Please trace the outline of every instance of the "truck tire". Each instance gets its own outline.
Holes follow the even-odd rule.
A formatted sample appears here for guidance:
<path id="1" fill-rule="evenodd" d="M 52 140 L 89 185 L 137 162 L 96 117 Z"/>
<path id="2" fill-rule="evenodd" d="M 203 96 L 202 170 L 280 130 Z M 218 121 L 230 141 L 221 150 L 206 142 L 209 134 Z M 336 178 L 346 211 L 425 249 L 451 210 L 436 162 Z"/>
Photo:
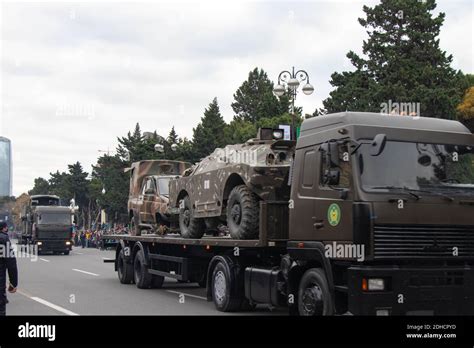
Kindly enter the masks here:
<path id="1" fill-rule="evenodd" d="M 70 253 L 70 251 L 68 250 L 64 252 L 64 255 L 69 255 Z"/>
<path id="2" fill-rule="evenodd" d="M 227 204 L 227 223 L 231 237 L 235 239 L 253 239 L 258 237 L 259 221 L 259 201 L 257 196 L 245 185 L 238 185 L 231 192 Z"/>
<path id="3" fill-rule="evenodd" d="M 231 298 L 231 290 L 234 286 L 233 281 L 230 273 L 228 267 L 222 262 L 218 262 L 214 268 L 212 273 L 211 286 L 212 297 L 215 305 L 218 310 L 222 312 L 230 312 L 237 311 L 240 307 L 243 299 L 237 298 Z"/>
<path id="4" fill-rule="evenodd" d="M 298 293 L 298 311 L 300 316 L 310 316 L 333 315 L 334 311 L 334 306 L 331 294 L 329 288 L 326 276 L 323 270 L 319 268 L 313 268 L 308 270 L 307 270 L 301 278 Z"/>
<path id="5" fill-rule="evenodd" d="M 121 249 L 118 255 L 117 260 L 117 272 L 120 283 L 124 284 L 128 284 L 132 283 L 133 279 L 133 265 L 130 264 L 126 262 L 123 249 Z"/>
<path id="6" fill-rule="evenodd" d="M 148 273 L 148 269 L 145 263 L 145 259 L 142 251 L 140 249 L 136 254 L 134 259 L 133 268 L 134 280 L 137 287 L 141 289 L 147 289 L 151 288 L 152 282 L 152 274 Z"/>
<path id="7" fill-rule="evenodd" d="M 184 196 L 183 202 L 184 208 L 180 210 L 179 217 L 179 221 L 180 233 L 183 238 L 189 238 L 200 239 L 203 235 L 205 231 L 205 225 L 204 220 L 193 217 L 193 211 L 191 203 L 189 196 Z"/>

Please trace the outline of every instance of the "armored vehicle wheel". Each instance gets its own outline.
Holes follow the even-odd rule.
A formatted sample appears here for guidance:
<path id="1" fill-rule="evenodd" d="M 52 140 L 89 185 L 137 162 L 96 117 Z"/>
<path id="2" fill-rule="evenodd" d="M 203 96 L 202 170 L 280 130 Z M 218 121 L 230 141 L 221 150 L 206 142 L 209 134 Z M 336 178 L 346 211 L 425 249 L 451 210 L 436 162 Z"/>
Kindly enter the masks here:
<path id="1" fill-rule="evenodd" d="M 133 278 L 133 266 L 130 264 L 126 263 L 126 262 L 123 249 L 121 249 L 118 255 L 117 260 L 117 271 L 119 279 L 122 284 L 129 284 L 132 282 Z"/>
<path id="2" fill-rule="evenodd" d="M 238 185 L 230 193 L 227 205 L 227 224 L 231 237 L 235 239 L 252 239 L 258 237 L 259 219 L 259 204 L 258 197 L 245 185 Z"/>
<path id="3" fill-rule="evenodd" d="M 138 288 L 143 289 L 147 289 L 151 287 L 152 283 L 152 275 L 148 271 L 146 264 L 145 266 L 145 262 L 144 255 L 140 249 L 136 254 L 134 260 L 133 268 L 134 272 L 134 280 Z"/>
<path id="4" fill-rule="evenodd" d="M 183 238 L 194 238 L 198 239 L 202 237 L 205 231 L 205 225 L 204 220 L 193 217 L 193 214 L 191 202 L 189 196 L 185 196 L 183 200 L 183 204 L 184 208 L 180 209 L 179 218 L 180 233 Z"/>
<path id="5" fill-rule="evenodd" d="M 313 268 L 306 271 L 301 279 L 298 292 L 298 311 L 300 315 L 305 316 L 333 315 L 334 310 L 333 303 L 328 284 L 327 279 L 323 270 L 318 268 Z"/>

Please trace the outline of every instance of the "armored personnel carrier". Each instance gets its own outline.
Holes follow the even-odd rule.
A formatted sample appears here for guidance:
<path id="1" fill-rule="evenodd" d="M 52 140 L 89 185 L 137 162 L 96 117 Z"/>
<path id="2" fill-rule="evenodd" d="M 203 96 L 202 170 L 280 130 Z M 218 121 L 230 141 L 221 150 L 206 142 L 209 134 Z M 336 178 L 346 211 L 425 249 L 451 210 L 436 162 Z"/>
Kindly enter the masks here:
<path id="1" fill-rule="evenodd" d="M 183 177 L 170 181 L 170 212 L 179 215 L 179 226 L 181 235 L 186 238 L 201 238 L 206 231 L 213 230 L 221 223 L 226 224 L 231 237 L 235 239 L 252 239 L 258 236 L 259 222 L 260 201 L 288 201 L 290 196 L 289 177 L 295 142 L 283 139 L 283 130 L 279 129 L 263 128 L 259 130 L 257 138 L 248 140 L 245 144 L 229 145 L 223 148 L 219 148 L 184 173 Z"/>

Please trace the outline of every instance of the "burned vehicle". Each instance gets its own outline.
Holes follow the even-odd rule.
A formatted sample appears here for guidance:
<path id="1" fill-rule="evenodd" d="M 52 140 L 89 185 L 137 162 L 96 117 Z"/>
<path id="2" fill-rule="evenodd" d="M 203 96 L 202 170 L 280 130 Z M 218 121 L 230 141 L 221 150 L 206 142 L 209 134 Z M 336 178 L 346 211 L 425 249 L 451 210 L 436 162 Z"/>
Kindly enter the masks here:
<path id="1" fill-rule="evenodd" d="M 201 238 L 206 231 L 213 230 L 221 223 L 226 224 L 230 236 L 235 239 L 253 239 L 258 237 L 259 223 L 260 201 L 288 201 L 290 196 L 289 177 L 295 142 L 283 139 L 283 130 L 279 129 L 263 128 L 259 130 L 257 138 L 248 140 L 245 144 L 230 145 L 217 149 L 210 155 L 185 172 L 182 178 L 170 181 L 170 212 L 179 215 L 179 227 L 181 235 L 186 238 Z"/>
<path id="2" fill-rule="evenodd" d="M 145 161 L 134 162 L 131 167 L 124 170 L 131 173 L 128 204 L 128 208 L 130 223 L 130 233 L 133 235 L 140 235 L 142 230 L 152 233 L 158 232 L 162 234 L 170 224 L 170 218 L 167 212 L 169 195 L 169 180 L 178 177 L 192 164 L 186 162 L 165 160 L 143 160 Z"/>

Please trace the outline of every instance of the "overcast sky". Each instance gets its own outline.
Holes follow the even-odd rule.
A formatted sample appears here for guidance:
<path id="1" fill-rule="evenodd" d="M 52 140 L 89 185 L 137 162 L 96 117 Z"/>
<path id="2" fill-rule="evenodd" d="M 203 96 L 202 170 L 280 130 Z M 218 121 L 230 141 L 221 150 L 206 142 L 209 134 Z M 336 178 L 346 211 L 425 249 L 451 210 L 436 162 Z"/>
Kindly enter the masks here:
<path id="1" fill-rule="evenodd" d="M 139 122 L 143 131 L 157 130 L 160 135 L 167 135 L 174 124 L 180 136 L 191 137 L 193 128 L 202 116 L 204 109 L 215 96 L 218 100 L 224 118 L 228 123 L 233 117 L 232 104 L 233 94 L 254 67 L 262 67 L 274 81 L 281 70 L 294 67 L 307 70 L 316 92 L 311 96 L 299 95 L 296 102 L 307 113 L 312 113 L 328 95 L 331 88 L 328 81 L 332 72 L 351 69 L 345 55 L 350 49 L 359 53 L 366 35 L 356 18 L 363 16 L 362 5 L 374 5 L 378 1 L 294 1 L 240 2 L 236 1 L 127 3 L 101 2 L 23 3 L 6 2 L 1 5 L 1 95 L 0 136 L 11 138 L 13 150 L 13 194 L 18 195 L 32 188 L 34 177 L 48 177 L 51 171 L 65 171 L 70 163 L 80 161 L 89 173 L 101 150 L 115 149 L 117 136 L 123 136 Z M 469 0 L 439 0 L 437 11 L 446 12 L 446 20 L 441 32 L 441 47 L 454 56 L 454 68 L 473 73 L 473 2 Z"/>

